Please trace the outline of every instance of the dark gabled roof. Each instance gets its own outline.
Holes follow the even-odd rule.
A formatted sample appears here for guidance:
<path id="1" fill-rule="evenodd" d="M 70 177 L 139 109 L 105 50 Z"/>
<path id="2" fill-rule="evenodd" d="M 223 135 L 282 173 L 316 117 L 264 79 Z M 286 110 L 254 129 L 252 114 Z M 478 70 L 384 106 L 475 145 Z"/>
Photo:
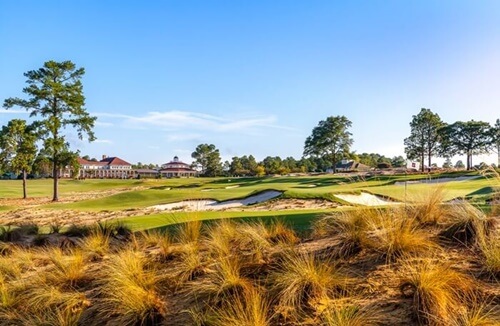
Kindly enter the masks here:
<path id="1" fill-rule="evenodd" d="M 99 162 L 106 162 L 108 166 L 109 165 L 131 165 L 131 164 L 117 157 L 108 157 L 103 159 Z"/>
<path id="2" fill-rule="evenodd" d="M 92 165 L 97 166 L 118 165 L 126 165 L 130 166 L 131 164 L 117 157 L 109 157 L 102 160 L 98 162 L 94 161 L 89 161 L 79 157 L 77 160 L 80 165 Z"/>

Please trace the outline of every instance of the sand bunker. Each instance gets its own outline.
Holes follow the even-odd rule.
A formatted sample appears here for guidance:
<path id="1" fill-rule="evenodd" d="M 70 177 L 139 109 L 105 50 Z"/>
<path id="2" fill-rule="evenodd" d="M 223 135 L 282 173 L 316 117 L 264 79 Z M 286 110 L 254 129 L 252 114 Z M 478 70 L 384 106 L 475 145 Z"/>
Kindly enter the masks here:
<path id="1" fill-rule="evenodd" d="M 387 200 L 379 196 L 374 195 L 369 193 L 362 192 L 361 194 L 339 194 L 333 195 L 336 197 L 347 202 L 360 205 L 371 206 L 393 205 L 397 205 L 398 203 Z"/>
<path id="2" fill-rule="evenodd" d="M 406 181 L 401 181 L 395 182 L 395 185 L 399 185 L 412 184 L 430 184 L 443 183 L 457 181 L 462 181 L 474 179 L 481 177 L 479 176 L 461 176 L 463 177 L 447 178 L 426 179 L 418 180 Z"/>
<path id="3" fill-rule="evenodd" d="M 250 196 L 246 198 L 226 201 L 220 202 L 213 200 L 191 200 L 159 205 L 149 207 L 158 210 L 175 210 L 198 211 L 219 210 L 223 210 L 231 208 L 235 208 L 259 203 L 264 202 L 277 197 L 283 193 L 278 191 L 271 190 L 269 191 L 265 191 L 255 195 Z"/>

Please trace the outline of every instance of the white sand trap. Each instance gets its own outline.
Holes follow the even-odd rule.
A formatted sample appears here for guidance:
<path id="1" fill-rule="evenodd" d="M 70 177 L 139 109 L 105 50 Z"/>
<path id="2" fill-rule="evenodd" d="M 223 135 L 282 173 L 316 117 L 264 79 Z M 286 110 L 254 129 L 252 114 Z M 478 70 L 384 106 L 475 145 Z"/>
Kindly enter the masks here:
<path id="1" fill-rule="evenodd" d="M 150 208 L 157 210 L 175 210 L 198 211 L 220 210 L 224 210 L 224 209 L 241 207 L 263 202 L 280 196 L 282 192 L 271 190 L 269 191 L 265 191 L 258 194 L 247 197 L 248 198 L 218 202 L 214 200 L 189 200 L 167 204 L 151 206 Z"/>
<path id="2" fill-rule="evenodd" d="M 336 197 L 350 203 L 368 206 L 396 205 L 400 203 L 389 201 L 381 197 L 368 193 L 363 192 L 359 195 L 349 194 L 339 194 L 333 195 Z"/>
<path id="3" fill-rule="evenodd" d="M 231 186 L 226 186 L 225 189 L 231 189 L 241 187 L 238 185 L 235 185 Z"/>
<path id="4" fill-rule="evenodd" d="M 450 178 L 445 178 L 427 179 L 417 180 L 407 181 L 406 184 L 429 184 L 444 183 L 456 181 L 462 181 L 474 179 L 481 177 L 479 176 L 464 176 L 460 177 Z M 405 181 L 397 181 L 399 182 L 395 182 L 395 185 L 405 185 Z"/>

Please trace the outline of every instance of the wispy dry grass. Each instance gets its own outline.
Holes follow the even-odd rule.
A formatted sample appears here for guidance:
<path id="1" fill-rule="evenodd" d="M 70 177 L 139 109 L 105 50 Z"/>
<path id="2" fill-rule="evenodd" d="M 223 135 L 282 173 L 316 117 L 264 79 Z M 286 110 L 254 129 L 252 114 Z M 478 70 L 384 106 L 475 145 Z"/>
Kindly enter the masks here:
<path id="1" fill-rule="evenodd" d="M 267 227 L 268 231 L 268 235 L 267 236 L 269 241 L 274 244 L 293 245 L 297 244 L 300 240 L 294 230 L 293 230 L 281 220 L 275 220 Z"/>
<path id="2" fill-rule="evenodd" d="M 307 323 L 309 325 L 336 326 L 369 326 L 382 325 L 384 321 L 381 315 L 380 310 L 372 306 L 361 306 L 351 301 L 351 298 L 340 298 L 342 299 L 328 300 L 326 305 L 312 321 Z"/>
<path id="3" fill-rule="evenodd" d="M 311 254 L 300 254 L 293 251 L 288 251 L 283 256 L 277 269 L 271 274 L 270 281 L 277 298 L 280 307 L 278 309 L 285 317 L 289 314 L 294 315 L 298 314 L 304 308 L 312 306 L 322 299 L 335 297 L 347 290 L 351 280 L 337 264 L 329 260 L 320 260 Z"/>
<path id="4" fill-rule="evenodd" d="M 85 253 L 91 260 L 100 259 L 104 256 L 109 253 L 110 247 L 110 231 L 106 229 L 97 228 L 92 230 L 89 235 L 84 238 L 81 243 L 81 248 Z"/>
<path id="5" fill-rule="evenodd" d="M 412 259 L 408 258 L 400 264 L 401 279 L 400 288 L 403 295 L 407 297 L 412 297 L 415 310 L 420 322 L 436 325 L 448 324 L 448 322 L 454 320 L 455 315 L 469 303 L 472 303 L 477 284 L 471 277 L 452 268 L 449 264 L 440 262 L 435 259 L 428 258 L 418 259 Z"/>
<path id="6" fill-rule="evenodd" d="M 463 310 L 459 311 L 453 320 L 444 321 L 446 325 L 455 326 L 493 326 L 500 325 L 500 309 L 498 305 L 492 304 L 473 304 L 471 308 L 461 309 Z"/>
<path id="7" fill-rule="evenodd" d="M 443 204 L 445 196 L 444 186 L 440 185 L 434 187 L 427 192 L 421 194 L 412 199 L 413 204 L 407 207 L 408 215 L 414 217 L 420 224 L 427 225 L 434 225 L 442 221 L 447 217 L 447 206 Z"/>
<path id="8" fill-rule="evenodd" d="M 381 212 L 378 219 L 369 220 L 368 228 L 369 232 L 367 240 L 370 247 L 377 250 L 389 263 L 400 257 L 406 255 L 422 255 L 439 249 L 439 247 L 432 237 L 428 230 L 422 229 L 417 221 L 411 217 L 406 216 L 404 209 L 392 209 Z"/>
<path id="9" fill-rule="evenodd" d="M 204 292 L 219 300 L 220 299 L 226 299 L 236 295 L 245 295 L 254 289 L 252 281 L 241 274 L 242 263 L 239 257 L 229 256 L 231 257 L 220 257 L 217 261 L 213 272 L 209 274 L 210 283 L 206 284 L 194 285 L 193 290 L 203 293 Z"/>
<path id="10" fill-rule="evenodd" d="M 489 234 L 494 227 L 494 220 L 469 203 L 464 201 L 463 201 L 452 204 L 448 210 L 448 216 L 444 224 L 444 229 L 440 235 L 445 238 L 466 245 L 473 245 Z"/>
<path id="11" fill-rule="evenodd" d="M 86 267 L 85 256 L 81 250 L 72 250 L 68 252 L 64 252 L 59 248 L 51 248 L 47 250 L 47 256 L 51 259 L 52 264 L 42 275 L 47 282 L 65 287 L 75 288 L 84 285 L 82 284 L 90 278 L 86 271 Z"/>
<path id="12" fill-rule="evenodd" d="M 270 305 L 269 303 L 258 291 L 252 290 L 235 296 L 226 298 L 222 304 L 217 308 L 210 309 L 205 318 L 203 325 L 218 326 L 273 326 Z"/>
<path id="13" fill-rule="evenodd" d="M 478 245 L 479 249 L 480 249 L 483 267 L 485 271 L 495 278 L 500 279 L 500 235 L 495 233 L 495 236 L 485 237 L 480 240 Z"/>
<path id="14" fill-rule="evenodd" d="M 117 317 L 113 317 L 117 324 L 124 325 L 143 325 L 158 322 L 165 315 L 165 304 L 160 294 L 162 276 L 154 264 L 149 264 L 143 254 L 132 250 L 125 250 L 113 256 L 106 263 L 105 268 L 105 272 L 102 276 L 101 291 L 104 297 L 102 306 L 99 312 L 100 317 L 107 319 L 113 316 L 117 315 Z"/>

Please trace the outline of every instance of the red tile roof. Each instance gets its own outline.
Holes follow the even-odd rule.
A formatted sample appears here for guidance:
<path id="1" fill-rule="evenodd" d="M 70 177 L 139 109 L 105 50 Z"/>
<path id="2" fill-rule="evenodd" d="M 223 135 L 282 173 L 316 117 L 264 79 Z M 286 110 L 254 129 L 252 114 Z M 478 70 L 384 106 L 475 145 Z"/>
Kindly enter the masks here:
<path id="1" fill-rule="evenodd" d="M 79 157 L 77 162 L 81 165 L 92 165 L 96 166 L 117 165 L 126 165 L 130 166 L 131 164 L 117 157 L 109 157 L 102 160 L 98 162 L 94 161 L 89 161 Z"/>
<path id="2" fill-rule="evenodd" d="M 105 162 L 109 165 L 131 165 L 131 164 L 117 157 L 108 157 L 106 158 L 101 160 L 100 162 Z"/>

